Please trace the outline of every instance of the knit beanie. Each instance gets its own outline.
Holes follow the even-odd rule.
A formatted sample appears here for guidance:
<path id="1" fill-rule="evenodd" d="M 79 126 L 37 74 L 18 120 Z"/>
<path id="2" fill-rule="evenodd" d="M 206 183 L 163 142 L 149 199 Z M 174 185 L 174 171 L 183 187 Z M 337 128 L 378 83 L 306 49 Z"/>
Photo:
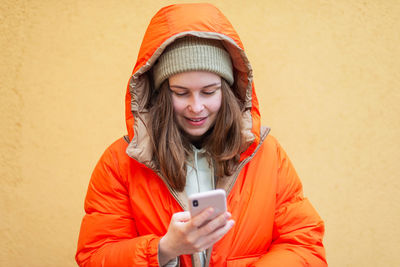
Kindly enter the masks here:
<path id="1" fill-rule="evenodd" d="M 163 82 L 171 76 L 182 72 L 191 71 L 209 71 L 217 74 L 226 80 L 230 86 L 234 83 L 233 70 L 231 59 L 229 54 L 225 49 L 220 40 L 207 39 L 191 36 L 186 36 L 186 37 L 178 39 L 168 46 L 159 58 L 153 69 L 153 74 L 155 89 L 158 89 Z"/>

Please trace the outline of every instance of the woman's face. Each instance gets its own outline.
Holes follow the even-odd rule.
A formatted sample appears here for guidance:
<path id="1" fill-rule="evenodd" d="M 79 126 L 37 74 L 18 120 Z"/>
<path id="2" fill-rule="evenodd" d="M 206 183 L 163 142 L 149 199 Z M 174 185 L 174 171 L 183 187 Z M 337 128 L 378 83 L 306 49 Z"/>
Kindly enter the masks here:
<path id="1" fill-rule="evenodd" d="M 203 71 L 191 71 L 187 72 L 179 73 L 169 77 L 169 84 L 172 95 L 172 100 L 176 119 L 178 124 L 193 141 L 198 141 L 214 124 L 219 110 L 221 106 L 222 97 L 221 88 L 221 77 L 215 73 Z"/>

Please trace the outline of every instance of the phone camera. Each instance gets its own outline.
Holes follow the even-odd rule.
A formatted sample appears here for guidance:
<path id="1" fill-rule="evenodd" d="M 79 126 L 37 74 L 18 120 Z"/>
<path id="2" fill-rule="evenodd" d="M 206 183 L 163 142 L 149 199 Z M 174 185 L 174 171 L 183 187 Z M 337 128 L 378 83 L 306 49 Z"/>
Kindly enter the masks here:
<path id="1" fill-rule="evenodd" d="M 193 206 L 196 207 L 198 206 L 198 200 L 193 200 Z"/>

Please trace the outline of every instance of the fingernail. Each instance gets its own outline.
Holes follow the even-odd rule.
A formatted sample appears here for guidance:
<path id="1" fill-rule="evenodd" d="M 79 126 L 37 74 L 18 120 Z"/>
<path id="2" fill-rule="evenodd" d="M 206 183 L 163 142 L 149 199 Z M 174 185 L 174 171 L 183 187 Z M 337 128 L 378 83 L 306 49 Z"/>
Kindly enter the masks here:
<path id="1" fill-rule="evenodd" d="M 229 220 L 227 223 L 228 229 L 230 229 L 234 226 L 235 222 L 233 220 Z"/>

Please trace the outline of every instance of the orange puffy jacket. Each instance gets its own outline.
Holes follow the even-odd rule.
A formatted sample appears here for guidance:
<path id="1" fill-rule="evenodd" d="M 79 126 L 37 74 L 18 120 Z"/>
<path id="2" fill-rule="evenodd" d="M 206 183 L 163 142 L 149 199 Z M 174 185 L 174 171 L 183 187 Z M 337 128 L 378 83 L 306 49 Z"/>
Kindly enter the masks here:
<path id="1" fill-rule="evenodd" d="M 148 102 L 150 81 L 147 72 L 168 44 L 180 37 L 190 35 L 221 40 L 231 56 L 235 70 L 235 81 L 239 90 L 238 95 L 245 104 L 245 109 L 243 113 L 244 133 L 248 146 L 242 154 L 236 173 L 218 180 L 216 187 L 227 190 L 227 204 L 235 223 L 234 227 L 219 241 L 211 248 L 207 250 L 207 264 L 213 266 L 326 266 L 325 254 L 322 242 L 324 227 L 323 222 L 308 200 L 303 196 L 301 183 L 289 159 L 275 138 L 269 135 L 269 129 L 261 127 L 258 104 L 252 80 L 252 71 L 238 36 L 229 22 L 219 10 L 208 4 L 183 4 L 164 7 L 152 19 L 144 37 L 133 73 L 128 84 L 126 96 L 126 122 L 129 135 L 116 141 L 104 152 L 91 177 L 85 202 L 85 215 L 82 222 L 76 256 L 77 263 L 82 266 L 158 266 L 158 244 L 161 237 L 166 234 L 172 214 L 188 209 L 186 193 L 176 191 L 167 185 L 152 159 L 152 148 L 145 128 L 149 113 L 144 105 Z M 182 255 L 180 259 L 180 266 L 199 266 L 198 256 Z"/>

